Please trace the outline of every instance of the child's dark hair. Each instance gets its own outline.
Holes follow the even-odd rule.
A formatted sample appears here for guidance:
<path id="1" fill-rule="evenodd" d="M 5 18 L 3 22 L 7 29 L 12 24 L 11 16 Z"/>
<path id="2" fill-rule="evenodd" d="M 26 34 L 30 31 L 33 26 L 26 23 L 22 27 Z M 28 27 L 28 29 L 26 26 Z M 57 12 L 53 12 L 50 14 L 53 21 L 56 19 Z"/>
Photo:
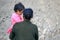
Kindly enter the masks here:
<path id="1" fill-rule="evenodd" d="M 15 4 L 14 9 L 15 12 L 17 12 L 17 10 L 21 11 L 25 9 L 24 5 L 20 2 L 21 3 Z"/>
<path id="2" fill-rule="evenodd" d="M 33 10 L 30 8 L 28 8 L 24 10 L 23 13 L 23 17 L 26 19 L 30 20 L 33 16 Z"/>

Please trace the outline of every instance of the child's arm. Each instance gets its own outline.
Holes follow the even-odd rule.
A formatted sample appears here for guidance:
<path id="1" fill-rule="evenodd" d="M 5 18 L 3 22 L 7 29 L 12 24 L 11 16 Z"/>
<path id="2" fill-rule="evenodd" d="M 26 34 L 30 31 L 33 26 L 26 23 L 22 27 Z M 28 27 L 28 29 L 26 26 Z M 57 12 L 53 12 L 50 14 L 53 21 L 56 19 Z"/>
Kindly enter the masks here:
<path id="1" fill-rule="evenodd" d="M 11 17 L 12 24 L 15 24 L 17 22 L 22 22 L 23 21 L 23 17 L 21 20 L 20 17 L 21 16 L 14 15 Z"/>

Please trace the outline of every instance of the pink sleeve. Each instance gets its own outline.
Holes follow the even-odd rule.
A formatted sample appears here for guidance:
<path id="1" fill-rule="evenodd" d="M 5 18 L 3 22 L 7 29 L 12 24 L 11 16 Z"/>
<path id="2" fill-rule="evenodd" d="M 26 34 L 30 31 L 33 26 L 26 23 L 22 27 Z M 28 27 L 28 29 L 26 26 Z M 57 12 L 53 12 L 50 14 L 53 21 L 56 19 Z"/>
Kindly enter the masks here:
<path id="1" fill-rule="evenodd" d="M 17 22 L 20 22 L 20 18 L 16 16 L 12 16 L 11 20 L 13 25 L 14 24 Z"/>
<path id="2" fill-rule="evenodd" d="M 22 22 L 23 20 L 23 16 L 21 21 L 20 16 L 16 15 L 12 15 L 11 20 L 13 25 L 14 24 L 17 22 Z"/>

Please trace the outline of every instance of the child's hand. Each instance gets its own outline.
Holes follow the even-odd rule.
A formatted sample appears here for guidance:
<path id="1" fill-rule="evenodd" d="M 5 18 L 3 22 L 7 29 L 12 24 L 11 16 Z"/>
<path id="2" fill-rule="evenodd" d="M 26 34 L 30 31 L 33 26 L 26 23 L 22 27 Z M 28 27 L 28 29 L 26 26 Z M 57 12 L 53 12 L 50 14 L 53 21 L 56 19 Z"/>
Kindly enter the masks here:
<path id="1" fill-rule="evenodd" d="M 12 30 L 12 28 L 9 28 L 7 31 L 8 34 L 10 34 Z"/>

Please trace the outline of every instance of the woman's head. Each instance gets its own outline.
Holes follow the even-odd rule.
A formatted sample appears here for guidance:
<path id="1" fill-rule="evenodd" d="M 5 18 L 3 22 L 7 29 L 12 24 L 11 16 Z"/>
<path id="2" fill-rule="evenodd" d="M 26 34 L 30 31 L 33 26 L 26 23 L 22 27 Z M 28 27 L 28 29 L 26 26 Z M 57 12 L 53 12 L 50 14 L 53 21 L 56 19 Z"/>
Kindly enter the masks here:
<path id="1" fill-rule="evenodd" d="M 17 3 L 16 5 L 15 3 L 14 10 L 14 11 L 18 13 L 18 14 L 22 14 L 22 13 L 25 8 L 23 4 L 21 3 Z"/>
<path id="2" fill-rule="evenodd" d="M 30 8 L 28 8 L 24 10 L 23 13 L 23 17 L 28 20 L 30 20 L 33 16 L 33 10 Z"/>

